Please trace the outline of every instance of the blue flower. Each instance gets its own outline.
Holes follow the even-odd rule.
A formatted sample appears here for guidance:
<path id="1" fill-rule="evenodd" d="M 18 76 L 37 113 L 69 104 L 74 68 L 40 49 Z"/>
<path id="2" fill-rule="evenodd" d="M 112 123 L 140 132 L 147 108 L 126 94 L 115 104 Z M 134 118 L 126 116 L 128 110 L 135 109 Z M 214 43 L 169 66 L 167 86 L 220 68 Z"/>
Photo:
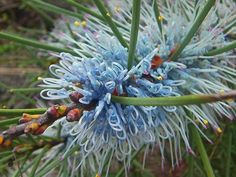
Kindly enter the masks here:
<path id="1" fill-rule="evenodd" d="M 232 120 L 236 114 L 230 103 L 221 102 L 202 105 L 193 105 L 180 107 L 172 106 L 153 107 L 137 106 L 125 106 L 111 101 L 111 95 L 125 95 L 131 97 L 154 97 L 177 96 L 189 94 L 208 94 L 231 90 L 228 85 L 236 83 L 236 71 L 231 66 L 236 67 L 229 59 L 233 56 L 232 52 L 212 57 L 203 56 L 205 52 L 228 44 L 227 36 L 221 30 L 224 18 L 217 23 L 217 8 L 213 9 L 201 27 L 197 34 L 176 61 L 168 61 L 169 57 L 189 30 L 197 14 L 197 9 L 201 7 L 201 2 L 197 3 L 195 8 L 193 2 L 185 1 L 177 1 L 173 4 L 167 0 L 168 6 L 160 10 L 163 17 L 163 33 L 161 33 L 155 19 L 151 4 L 144 0 L 141 15 L 141 22 L 136 52 L 137 62 L 128 72 L 127 65 L 128 52 L 112 34 L 111 30 L 99 20 L 91 16 L 87 22 L 87 28 L 83 32 L 75 30 L 76 40 L 65 33 L 61 39 L 68 41 L 74 51 L 78 53 L 78 57 L 65 53 L 58 55 L 61 59 L 59 63 L 51 65 L 49 69 L 54 78 L 45 78 L 43 87 L 48 87 L 41 92 L 42 97 L 49 100 L 62 99 L 69 99 L 71 94 L 78 93 L 83 96 L 78 100 L 78 106 L 87 106 L 93 103 L 92 109 L 84 110 L 83 114 L 79 121 L 69 122 L 65 119 L 61 120 L 63 136 L 69 137 L 67 150 L 76 145 L 80 145 L 78 169 L 87 165 L 101 173 L 106 158 L 110 155 L 110 159 L 114 156 L 129 166 L 132 152 L 140 150 L 145 145 L 157 146 L 160 150 L 161 156 L 164 163 L 164 147 L 169 143 L 173 168 L 182 158 L 180 146 L 180 142 L 183 141 L 188 152 L 192 152 L 189 142 L 188 125 L 193 123 L 205 138 L 210 141 L 200 129 L 200 125 L 206 128 L 210 125 L 216 132 L 220 130 L 217 117 L 226 117 Z M 120 25 L 120 29 L 125 39 L 129 40 L 130 32 L 130 13 L 131 5 L 128 0 L 124 1 L 107 2 L 109 6 L 113 9 L 115 21 Z M 189 110 L 197 119 L 193 120 L 188 114 Z M 180 4 L 185 5 L 185 13 L 179 8 Z M 233 14 L 229 11 L 226 19 Z M 94 156 L 96 161 L 91 162 Z"/>

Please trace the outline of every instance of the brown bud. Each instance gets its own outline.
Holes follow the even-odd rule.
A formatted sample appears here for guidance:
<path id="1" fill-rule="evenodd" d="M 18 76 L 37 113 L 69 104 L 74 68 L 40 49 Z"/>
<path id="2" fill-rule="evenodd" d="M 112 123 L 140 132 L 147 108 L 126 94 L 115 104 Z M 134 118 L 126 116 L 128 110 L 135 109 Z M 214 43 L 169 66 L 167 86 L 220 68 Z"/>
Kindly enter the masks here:
<path id="1" fill-rule="evenodd" d="M 119 95 L 118 90 L 119 89 L 115 88 L 112 94 L 116 96 L 118 96 Z"/>
<path id="2" fill-rule="evenodd" d="M 31 123 L 25 127 L 24 132 L 27 133 L 34 133 L 39 127 L 39 123 L 37 122 L 33 122 Z"/>
<path id="3" fill-rule="evenodd" d="M 54 117 L 52 118 L 57 117 L 59 116 L 57 110 L 59 106 L 60 105 L 55 105 L 51 107 L 47 110 L 47 113 L 49 117 Z"/>
<path id="4" fill-rule="evenodd" d="M 75 103 L 79 103 L 79 99 L 83 97 L 83 95 L 77 92 L 74 92 L 69 95 L 69 96 L 71 100 Z"/>
<path id="5" fill-rule="evenodd" d="M 66 113 L 67 109 L 67 106 L 63 105 L 55 105 L 51 107 L 47 110 L 47 112 L 48 116 L 52 118 L 58 118 L 62 116 Z"/>
<path id="6" fill-rule="evenodd" d="M 81 109 L 76 108 L 72 110 L 68 112 L 68 113 L 66 117 L 67 121 L 69 122 L 78 121 L 82 115 L 83 114 L 83 110 Z"/>
<path id="7" fill-rule="evenodd" d="M 34 135 L 39 135 L 43 133 L 45 133 L 43 132 L 47 129 L 48 125 L 47 124 L 40 126 L 36 131 L 35 129 Z"/>
<path id="8" fill-rule="evenodd" d="M 59 116 L 63 116 L 66 112 L 68 108 L 67 106 L 63 105 L 62 105 L 58 107 L 58 112 Z"/>
<path id="9" fill-rule="evenodd" d="M 32 120 L 32 119 L 36 119 L 40 118 L 40 115 L 32 115 L 24 113 L 22 117 L 20 118 L 19 122 L 20 124 L 28 122 Z"/>
<path id="10" fill-rule="evenodd" d="M 156 55 L 152 58 L 151 63 L 151 69 L 155 69 L 159 67 L 163 62 L 163 61 L 160 56 Z"/>

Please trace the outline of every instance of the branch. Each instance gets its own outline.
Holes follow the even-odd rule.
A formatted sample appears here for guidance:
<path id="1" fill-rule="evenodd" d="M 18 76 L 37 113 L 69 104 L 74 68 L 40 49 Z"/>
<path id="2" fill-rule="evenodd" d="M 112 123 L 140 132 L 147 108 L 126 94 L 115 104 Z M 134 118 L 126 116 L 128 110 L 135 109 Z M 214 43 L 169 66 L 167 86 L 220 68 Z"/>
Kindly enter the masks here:
<path id="1" fill-rule="evenodd" d="M 83 113 L 84 110 L 90 110 L 94 108 L 98 102 L 94 101 L 93 101 L 89 104 L 81 104 L 78 100 L 84 96 L 79 93 L 75 92 L 70 94 L 70 99 L 74 103 L 68 106 L 64 105 L 55 105 L 47 109 L 42 115 L 34 114 L 33 115 L 24 113 L 23 114 L 19 121 L 20 124 L 8 129 L 0 134 L 0 145 L 6 146 L 6 147 L 11 145 L 12 144 L 12 140 L 17 137 L 24 134 L 28 134 L 39 135 L 43 133 L 47 128 L 49 126 L 57 120 L 61 118 L 66 116 L 67 121 L 71 122 L 74 121 L 78 121 L 81 117 Z"/>
<path id="2" fill-rule="evenodd" d="M 42 134 L 46 129 L 49 126 L 54 122 L 59 119 L 65 116 L 72 110 L 76 108 L 76 104 L 73 104 L 69 106 L 61 105 L 55 105 L 49 108 L 44 114 L 40 115 L 32 115 L 24 113 L 20 120 L 19 121 L 20 124 L 12 127 L 5 131 L 0 135 L 0 145 L 7 146 L 11 145 L 11 140 L 23 134 L 27 133 L 37 135 Z"/>

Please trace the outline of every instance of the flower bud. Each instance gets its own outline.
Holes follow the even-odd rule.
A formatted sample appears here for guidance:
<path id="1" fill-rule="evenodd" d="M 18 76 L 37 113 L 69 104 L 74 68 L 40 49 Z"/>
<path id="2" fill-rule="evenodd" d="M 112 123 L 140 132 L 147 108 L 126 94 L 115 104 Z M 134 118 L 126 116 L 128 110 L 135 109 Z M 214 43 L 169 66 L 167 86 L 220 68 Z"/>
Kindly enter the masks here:
<path id="1" fill-rule="evenodd" d="M 76 108 L 77 109 L 74 109 L 68 112 L 67 116 L 66 117 L 67 121 L 69 122 L 78 121 L 82 115 L 83 111 L 84 110 L 80 109 Z"/>
<path id="2" fill-rule="evenodd" d="M 69 96 L 71 100 L 75 103 L 79 103 L 79 99 L 83 97 L 83 95 L 82 94 L 77 92 L 74 92 L 69 95 Z"/>
<path id="3" fill-rule="evenodd" d="M 163 62 L 163 61 L 160 56 L 156 55 L 152 58 L 151 65 L 151 69 L 155 69 L 159 67 Z"/>
<path id="4" fill-rule="evenodd" d="M 67 106 L 63 105 L 59 106 L 61 105 L 55 105 L 51 107 L 47 110 L 47 112 L 48 116 L 52 118 L 58 118 L 62 116 L 66 113 L 67 109 Z"/>
<path id="5" fill-rule="evenodd" d="M 37 122 L 33 122 L 31 123 L 25 127 L 24 132 L 27 133 L 34 133 L 39 127 L 39 123 Z"/>
<path id="6" fill-rule="evenodd" d="M 36 135 L 41 135 L 43 132 L 44 134 L 44 132 L 48 127 L 48 125 L 46 124 L 41 126 L 36 130 L 35 131 L 33 134 Z"/>
<path id="7" fill-rule="evenodd" d="M 25 112 L 21 118 L 20 118 L 19 122 L 20 124 L 28 122 L 32 120 L 33 119 L 37 119 L 41 116 L 39 115 L 31 115 L 26 113 Z"/>

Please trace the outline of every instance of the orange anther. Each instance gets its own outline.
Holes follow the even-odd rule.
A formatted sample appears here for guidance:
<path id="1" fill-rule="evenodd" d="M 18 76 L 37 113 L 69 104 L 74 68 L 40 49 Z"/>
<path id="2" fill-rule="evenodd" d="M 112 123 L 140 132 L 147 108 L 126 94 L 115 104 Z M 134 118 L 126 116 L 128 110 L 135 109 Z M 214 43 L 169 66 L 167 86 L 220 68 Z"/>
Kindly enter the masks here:
<path id="1" fill-rule="evenodd" d="M 121 10 L 120 6 L 116 6 L 115 9 L 115 11 L 119 13 Z"/>
<path id="2" fill-rule="evenodd" d="M 86 21 L 82 21 L 81 23 L 82 27 L 86 27 L 87 26 L 87 22 Z"/>
<path id="3" fill-rule="evenodd" d="M 157 79 L 158 80 L 163 80 L 163 77 L 162 76 L 158 76 Z"/>
<path id="4" fill-rule="evenodd" d="M 164 17 L 164 16 L 161 15 L 157 18 L 161 21 L 163 21 Z"/>
<path id="5" fill-rule="evenodd" d="M 3 144 L 4 140 L 4 136 L 2 135 L 0 135 L 0 145 Z"/>
<path id="6" fill-rule="evenodd" d="M 218 127 L 216 130 L 216 131 L 218 134 L 222 134 L 222 132 L 223 132 L 221 128 Z"/>
<path id="7" fill-rule="evenodd" d="M 204 125 L 208 126 L 209 122 L 205 119 L 203 121 Z"/>
<path id="8" fill-rule="evenodd" d="M 80 27 L 80 22 L 79 21 L 75 21 L 74 24 L 74 25 L 78 27 L 79 25 Z"/>

